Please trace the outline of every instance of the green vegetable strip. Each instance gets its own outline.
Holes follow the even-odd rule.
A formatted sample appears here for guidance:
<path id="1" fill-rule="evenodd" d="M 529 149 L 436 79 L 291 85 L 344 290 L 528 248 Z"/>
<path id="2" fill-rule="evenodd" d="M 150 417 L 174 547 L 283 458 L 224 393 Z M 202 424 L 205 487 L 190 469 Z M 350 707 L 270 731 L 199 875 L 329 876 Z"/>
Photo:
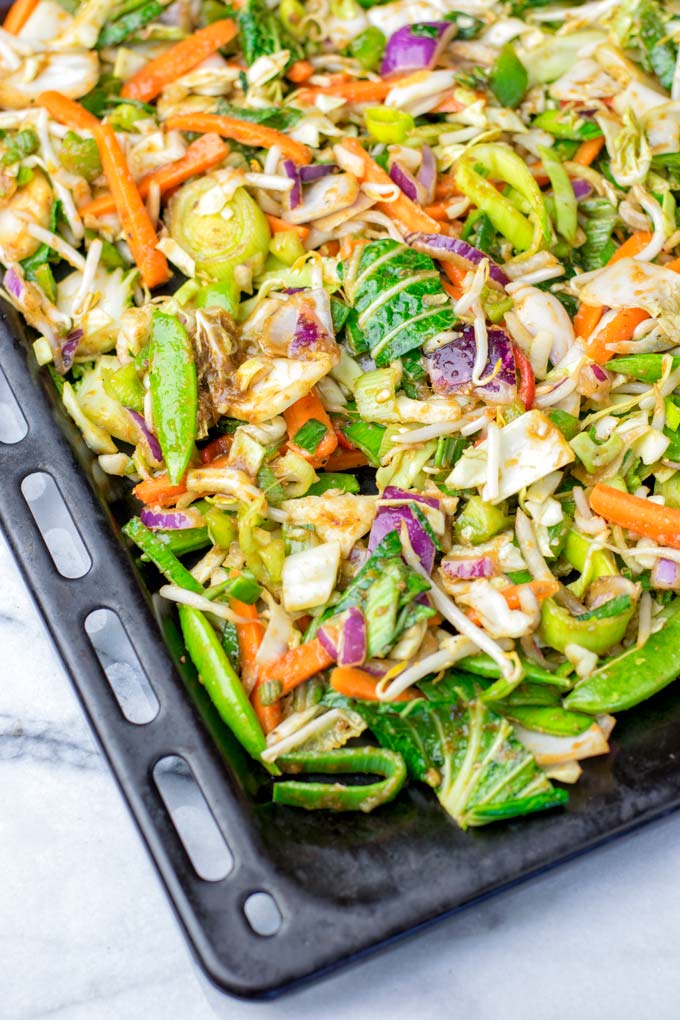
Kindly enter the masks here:
<path id="1" fill-rule="evenodd" d="M 328 431 L 327 427 L 321 422 L 315 419 L 311 418 L 298 430 L 292 438 L 295 444 L 310 453 L 315 451 Z"/>
<path id="2" fill-rule="evenodd" d="M 489 80 L 490 87 L 501 105 L 513 109 L 519 105 L 528 87 L 528 72 L 517 56 L 512 45 L 508 43 L 501 51 L 490 71 Z"/>
<path id="3" fill-rule="evenodd" d="M 571 181 L 559 158 L 552 149 L 539 145 L 539 150 L 545 170 L 550 180 L 553 189 L 557 229 L 570 244 L 574 243 L 578 226 L 577 219 L 577 204 Z"/>
<path id="4" fill-rule="evenodd" d="M 150 350 L 150 388 L 154 421 L 171 484 L 175 485 L 180 482 L 186 470 L 193 451 L 196 435 L 197 403 L 197 380 L 192 348 L 187 332 L 179 321 L 170 315 L 153 310 Z"/>
<path id="5" fill-rule="evenodd" d="M 180 622 L 187 650 L 197 670 L 207 692 L 221 717 L 236 738 L 249 753 L 258 760 L 266 745 L 265 737 L 241 681 L 233 669 L 226 654 L 214 630 L 202 612 L 188 606 L 179 605 Z"/>
<path id="6" fill-rule="evenodd" d="M 134 517 L 122 529 L 123 533 L 135 543 L 170 583 L 186 589 L 200 595 L 204 595 L 204 588 L 182 564 L 167 545 L 143 524 L 139 518 Z"/>
<path id="7" fill-rule="evenodd" d="M 160 15 L 164 11 L 164 6 L 156 0 L 150 0 L 130 12 L 105 25 L 100 34 L 97 43 L 97 48 L 117 46 L 129 37 L 137 32 Z"/>
<path id="8" fill-rule="evenodd" d="M 383 748 L 361 747 L 357 748 L 344 748 L 327 752 L 304 752 L 286 755 L 276 760 L 284 772 L 307 772 L 327 774 L 367 773 L 384 776 L 384 781 L 350 786 L 338 783 L 307 782 L 293 780 L 279 781 L 274 785 L 273 798 L 275 803 L 312 810 L 323 809 L 334 811 L 362 811 L 368 813 L 380 805 L 392 800 L 398 794 L 406 779 L 406 767 L 400 754 Z"/>

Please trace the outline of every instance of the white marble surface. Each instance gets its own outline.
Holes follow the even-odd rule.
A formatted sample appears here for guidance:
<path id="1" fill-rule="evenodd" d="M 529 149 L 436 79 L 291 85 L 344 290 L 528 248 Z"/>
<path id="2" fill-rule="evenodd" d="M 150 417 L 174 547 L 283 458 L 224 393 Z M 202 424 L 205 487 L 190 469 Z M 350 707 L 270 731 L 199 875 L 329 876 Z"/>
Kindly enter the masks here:
<path id="1" fill-rule="evenodd" d="M 6 1020 L 211 1020 L 217 1015 L 235 1020 L 404 1020 L 464 1017 L 468 1020 L 598 1020 L 602 1018 L 678 1020 L 680 998 L 680 813 L 480 906 L 327 981 L 271 1003 L 244 1003 L 206 994 L 153 871 L 104 762 L 94 748 L 76 702 L 4 543 L 0 538 L 0 573 L 3 595 L 0 612 L 0 1019 Z"/>

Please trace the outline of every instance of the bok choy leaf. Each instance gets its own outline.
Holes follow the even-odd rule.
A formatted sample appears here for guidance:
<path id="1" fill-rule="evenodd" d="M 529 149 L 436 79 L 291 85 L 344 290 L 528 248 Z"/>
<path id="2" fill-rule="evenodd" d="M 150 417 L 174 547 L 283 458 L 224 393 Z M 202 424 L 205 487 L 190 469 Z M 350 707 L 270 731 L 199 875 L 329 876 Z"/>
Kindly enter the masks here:
<path id="1" fill-rule="evenodd" d="M 440 682 L 422 684 L 427 696 L 422 700 L 400 705 L 353 701 L 348 704 L 363 717 L 381 745 L 402 754 L 410 776 L 426 783 L 433 788 L 442 806 L 463 829 L 523 815 L 564 804 L 568 798 L 566 791 L 553 787 L 530 753 L 516 737 L 509 721 L 486 706 L 479 696 L 480 688 L 473 682 L 452 672 Z M 334 703 L 339 703 L 337 696 L 326 695 Z"/>

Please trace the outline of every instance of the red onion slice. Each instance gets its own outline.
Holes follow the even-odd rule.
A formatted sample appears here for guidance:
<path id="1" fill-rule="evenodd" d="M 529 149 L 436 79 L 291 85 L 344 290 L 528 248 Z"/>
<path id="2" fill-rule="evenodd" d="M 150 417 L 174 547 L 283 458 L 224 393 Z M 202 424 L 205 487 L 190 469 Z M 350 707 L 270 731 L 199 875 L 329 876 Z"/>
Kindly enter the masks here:
<path id="1" fill-rule="evenodd" d="M 426 143 L 422 148 L 421 152 L 422 156 L 421 164 L 417 175 L 417 179 L 424 191 L 424 204 L 430 204 L 434 202 L 437 171 L 436 159 L 432 149 Z"/>
<path id="2" fill-rule="evenodd" d="M 284 172 L 294 183 L 289 195 L 289 203 L 291 210 L 300 205 L 302 201 L 302 191 L 299 171 L 291 159 L 285 159 L 283 163 Z"/>
<path id="3" fill-rule="evenodd" d="M 126 408 L 133 419 L 144 441 L 148 448 L 152 458 L 160 464 L 163 460 L 163 456 L 161 448 L 157 438 L 148 428 L 143 415 L 128 407 Z"/>
<path id="4" fill-rule="evenodd" d="M 414 176 L 396 161 L 391 164 L 389 171 L 390 176 L 393 181 L 408 198 L 417 203 L 423 204 L 425 196 L 424 190 Z"/>
<path id="5" fill-rule="evenodd" d="M 489 281 L 503 289 L 510 281 L 502 269 L 482 251 L 472 246 L 461 239 L 442 234 L 410 233 L 405 239 L 408 245 L 437 259 L 454 261 L 468 269 L 476 267 L 485 259 L 489 261 Z"/>
<path id="6" fill-rule="evenodd" d="M 78 346 L 84 334 L 83 330 L 79 328 L 71 331 L 64 340 L 61 349 L 61 368 L 63 373 L 67 372 L 71 367 L 73 363 Z"/>
<path id="7" fill-rule="evenodd" d="M 358 607 L 351 607 L 346 613 L 341 632 L 337 660 L 339 666 L 360 666 L 366 658 L 367 646 L 367 634 L 366 621 L 362 612 Z"/>
<path id="8" fill-rule="evenodd" d="M 517 386 L 515 357 L 510 339 L 503 329 L 496 327 L 488 328 L 488 358 L 481 378 L 487 380 L 484 385 L 473 387 L 472 376 L 476 351 L 476 339 L 473 325 L 465 325 L 456 339 L 438 348 L 427 357 L 427 366 L 433 390 L 440 394 L 450 394 L 458 392 L 473 391 L 483 399 L 497 403 L 510 403 L 515 399 Z"/>
<path id="9" fill-rule="evenodd" d="M 675 590 L 680 589 L 680 564 L 668 559 L 660 558 L 656 560 L 652 569 L 650 579 L 652 587 L 667 590 Z"/>
<path id="10" fill-rule="evenodd" d="M 4 284 L 9 294 L 16 299 L 20 299 L 24 290 L 24 285 L 23 281 L 18 274 L 13 268 L 9 268 L 6 272 L 4 278 Z"/>
<path id="11" fill-rule="evenodd" d="M 338 658 L 339 630 L 335 624 L 329 623 L 325 623 L 318 629 L 317 634 L 319 641 L 327 653 L 337 662 Z"/>
<path id="12" fill-rule="evenodd" d="M 381 76 L 386 76 L 401 72 L 414 71 L 422 69 L 432 69 L 438 61 L 442 51 L 455 33 L 457 27 L 452 22 L 440 21 L 432 21 L 403 26 L 390 36 L 381 62 Z"/>
<path id="13" fill-rule="evenodd" d="M 411 545 L 428 575 L 432 573 L 436 554 L 436 548 L 430 536 L 420 521 L 408 506 L 380 506 L 377 513 L 370 533 L 368 546 L 369 551 L 373 551 L 387 534 L 395 531 L 399 534 L 401 530 L 401 524 L 405 523 Z"/>
<path id="14" fill-rule="evenodd" d="M 488 555 L 474 559 L 470 558 L 449 560 L 442 560 L 441 568 L 444 575 L 453 580 L 468 580 L 493 577 L 496 572 L 493 561 Z"/>
<path id="15" fill-rule="evenodd" d="M 579 200 L 586 198 L 592 193 L 593 189 L 590 183 L 580 178 L 573 178 L 571 182 L 575 198 Z"/>
<path id="16" fill-rule="evenodd" d="M 204 523 L 203 518 L 199 511 L 190 509 L 169 511 L 160 508 L 146 507 L 140 512 L 140 517 L 145 526 L 153 530 L 161 529 L 166 530 L 178 530 L 190 528 L 202 527 Z"/>
<path id="17" fill-rule="evenodd" d="M 298 169 L 299 179 L 304 183 L 310 183 L 333 173 L 338 169 L 337 164 L 332 163 L 326 164 L 319 164 L 307 166 L 303 166 Z"/>

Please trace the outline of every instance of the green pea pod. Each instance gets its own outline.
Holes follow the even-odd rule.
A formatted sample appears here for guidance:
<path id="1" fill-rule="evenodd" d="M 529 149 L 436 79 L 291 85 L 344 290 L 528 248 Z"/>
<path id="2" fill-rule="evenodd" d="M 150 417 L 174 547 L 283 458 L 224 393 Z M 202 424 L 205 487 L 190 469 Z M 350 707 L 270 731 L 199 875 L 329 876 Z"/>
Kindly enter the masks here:
<path id="1" fill-rule="evenodd" d="M 520 656 L 524 679 L 531 681 L 536 684 L 558 687 L 562 690 L 568 690 L 573 686 L 569 679 L 546 669 Z M 462 659 L 459 664 L 460 669 L 478 676 L 489 679 L 497 679 L 501 676 L 499 666 L 487 654 L 479 654 Z M 484 698 L 486 701 L 486 692 Z"/>
<path id="2" fill-rule="evenodd" d="M 179 605 L 179 618 L 187 650 L 201 678 L 206 690 L 222 719 L 242 746 L 258 761 L 266 745 L 265 738 L 253 708 L 239 678 L 233 669 L 216 633 L 202 612 L 186 605 Z M 266 765 L 274 775 L 279 770 Z"/>
<path id="3" fill-rule="evenodd" d="M 551 647 L 563 653 L 568 645 L 575 644 L 597 654 L 602 654 L 622 640 L 635 608 L 630 596 L 618 596 L 594 611 L 578 616 L 573 616 L 552 599 L 546 599 L 542 604 L 540 633 L 543 640 Z"/>
<path id="4" fill-rule="evenodd" d="M 202 595 L 204 594 L 204 588 L 183 565 L 177 558 L 168 544 L 147 528 L 138 517 L 134 517 L 122 529 L 123 533 L 135 543 L 170 583 Z"/>
<path id="5" fill-rule="evenodd" d="M 550 222 L 541 192 L 525 163 L 509 146 L 495 143 L 475 145 L 456 162 L 455 181 L 460 190 L 480 209 L 486 213 L 496 229 L 506 237 L 519 252 L 530 248 L 534 242 L 534 226 L 516 207 L 508 198 L 500 194 L 478 170 L 477 166 L 483 168 L 491 179 L 505 181 L 525 199 L 540 228 L 545 241 L 550 242 L 552 235 Z"/>
<path id="6" fill-rule="evenodd" d="M 577 685 L 565 700 L 564 705 L 569 709 L 595 715 L 629 709 L 650 697 L 675 680 L 680 672 L 680 599 L 676 599 L 662 614 L 665 621 L 663 628 L 650 636 L 642 648 L 633 647 L 621 655 L 606 663 Z"/>
<path id="7" fill-rule="evenodd" d="M 607 367 L 613 371 L 627 375 L 634 379 L 651 384 L 658 382 L 662 377 L 664 365 L 664 359 L 671 357 L 670 355 L 655 353 L 649 353 L 617 357 L 610 360 Z M 672 355 L 672 372 L 680 365 L 680 357 Z"/>
<path id="8" fill-rule="evenodd" d="M 197 380 L 192 348 L 187 332 L 177 319 L 158 310 L 154 309 L 150 345 L 150 386 L 154 422 L 171 484 L 179 484 L 186 470 L 193 451 L 196 435 L 197 403 Z"/>
<path id="9" fill-rule="evenodd" d="M 576 736 L 584 732 L 592 725 L 592 717 L 588 714 L 566 710 L 561 705 L 547 706 L 508 706 L 504 703 L 496 703 L 491 706 L 493 710 L 529 730 L 557 736 Z"/>
<path id="10" fill-rule="evenodd" d="M 350 786 L 339 783 L 288 781 L 279 782 L 274 785 L 273 798 L 275 803 L 312 810 L 323 809 L 335 811 L 359 810 L 368 813 L 376 807 L 393 799 L 401 789 L 406 779 L 406 768 L 401 754 L 383 748 L 368 746 L 355 748 L 344 748 L 327 752 L 295 753 L 278 758 L 277 763 L 284 772 L 295 773 L 307 772 L 328 774 L 347 773 L 371 773 L 385 776 L 382 781 L 366 785 Z"/>
<path id="11" fill-rule="evenodd" d="M 159 530 L 153 533 L 176 556 L 182 556 L 190 552 L 196 551 L 210 545 L 211 543 L 207 527 L 164 530 Z"/>

